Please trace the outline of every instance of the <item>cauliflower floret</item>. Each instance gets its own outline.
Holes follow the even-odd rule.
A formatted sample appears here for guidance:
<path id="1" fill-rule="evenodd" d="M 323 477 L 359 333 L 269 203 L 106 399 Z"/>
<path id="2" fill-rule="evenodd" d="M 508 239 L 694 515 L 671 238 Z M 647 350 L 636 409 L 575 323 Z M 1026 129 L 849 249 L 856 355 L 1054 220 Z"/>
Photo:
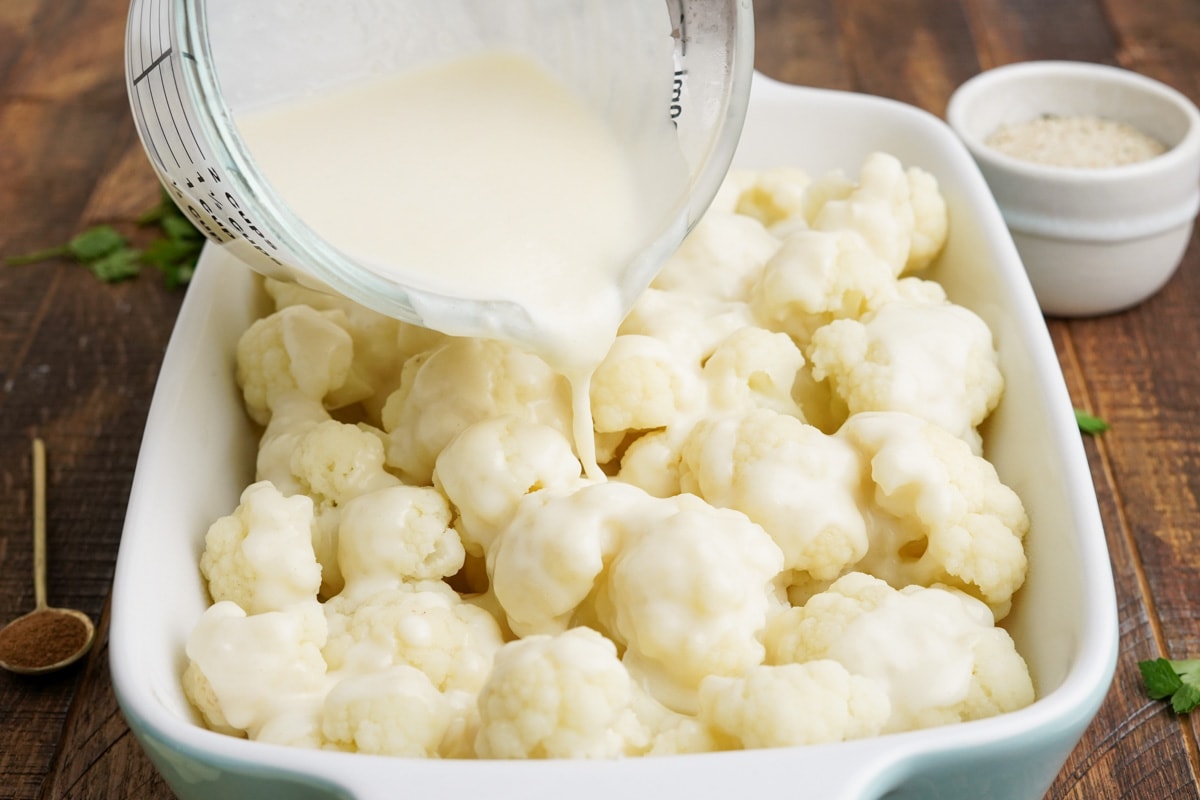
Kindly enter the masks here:
<path id="1" fill-rule="evenodd" d="M 991 612 L 982 602 L 959 591 L 942 587 L 909 586 L 897 591 L 883 581 L 861 573 L 849 573 L 799 608 L 793 608 L 771 620 L 764 637 L 771 664 L 803 663 L 816 659 L 834 659 L 854 674 L 870 678 L 884 687 L 890 701 L 890 713 L 883 732 L 910 730 L 991 716 L 1023 707 L 1034 701 L 1034 692 L 1028 670 L 1007 632 L 995 626 Z"/>
<path id="2" fill-rule="evenodd" d="M 569 436 L 572 417 L 570 390 L 566 380 L 555 373 L 543 360 L 514 346 L 488 339 L 451 339 L 436 349 L 409 359 L 404 366 L 400 387 L 389 397 L 382 411 L 382 422 L 389 436 L 388 461 L 410 483 L 429 486 L 438 453 L 457 435 L 475 421 L 509 415 L 548 425 Z"/>
<path id="3" fill-rule="evenodd" d="M 540 489 L 572 488 L 581 482 L 581 465 L 566 437 L 551 427 L 512 416 L 506 416 L 474 423 L 451 441 L 438 456 L 433 475 L 433 484 L 444 492 L 459 514 L 457 526 L 463 544 L 471 555 L 485 555 L 498 531 L 507 524 L 523 496 Z"/>
<path id="4" fill-rule="evenodd" d="M 556 634 L 575 624 L 587 624 L 611 635 L 625 650 L 625 661 L 661 702 L 680 711 L 694 708 L 696 687 L 706 673 L 733 674 L 762 660 L 762 648 L 755 635 L 782 601 L 775 581 L 782 569 L 783 556 L 768 534 L 739 512 L 714 508 L 690 494 L 661 500 L 631 485 L 613 482 L 589 485 L 572 492 L 541 491 L 525 496 L 509 525 L 497 536 L 487 557 L 493 590 L 516 635 Z"/>
<path id="5" fill-rule="evenodd" d="M 779 225 L 796 223 L 807 225 L 805 214 L 806 196 L 811 180 L 807 173 L 795 167 L 777 167 L 748 171 L 734 170 L 744 176 L 737 181 L 740 189 L 734 210 L 738 213 L 754 218 L 770 230 Z"/>
<path id="6" fill-rule="evenodd" d="M 321 715 L 324 698 L 318 694 L 306 697 L 273 717 L 257 730 L 254 739 L 257 741 L 291 747 L 314 749 L 327 749 L 332 746 L 326 739 L 321 730 Z"/>
<path id="7" fill-rule="evenodd" d="M 379 434 L 365 427 L 328 419 L 314 426 L 298 439 L 290 460 L 290 469 L 301 489 L 319 505 L 343 506 L 355 497 L 384 488 L 400 485 L 400 480 L 385 470 L 384 446 Z"/>
<path id="8" fill-rule="evenodd" d="M 645 746 L 646 735 L 631 707 L 634 689 L 630 676 L 618 658 L 615 645 L 595 631 L 581 626 L 556 635 L 535 635 L 508 644 L 497 654 L 493 671 L 479 695 L 480 726 L 476 741 L 476 753 L 483 758 L 611 758 Z"/>
<path id="9" fill-rule="evenodd" d="M 367 674 L 400 665 L 406 665 L 421 670 L 439 690 L 479 691 L 491 667 L 493 656 L 503 643 L 503 635 L 491 614 L 475 605 L 464 602 L 445 583 L 430 581 L 417 584 L 406 584 L 340 594 L 324 604 L 328 630 L 323 655 L 330 668 L 345 674 Z"/>
<path id="10" fill-rule="evenodd" d="M 443 693 L 443 697 L 450 708 L 450 723 L 443 735 L 439 748 L 439 756 L 443 758 L 468 759 L 476 757 L 475 742 L 480 725 L 480 717 L 477 692 L 451 690 Z"/>
<path id="11" fill-rule="evenodd" d="M 392 756 L 427 757 L 437 756 L 443 738 L 452 723 L 452 706 L 424 673 L 411 667 L 400 665 L 367 675 L 354 675 L 341 679 L 326 696 L 323 708 L 321 728 L 326 739 L 334 745 L 353 752 Z"/>
<path id="12" fill-rule="evenodd" d="M 218 601 L 206 610 L 189 636 L 185 647 L 193 677 L 185 683 L 185 690 L 190 688 L 189 700 L 198 706 L 206 718 L 213 719 L 256 738 L 260 730 L 278 716 L 293 713 L 299 707 L 315 707 L 328 689 L 326 666 L 321 651 L 326 631 L 320 605 L 316 601 L 292 606 L 286 611 L 272 611 L 249 615 L 233 601 Z"/>
<path id="13" fill-rule="evenodd" d="M 792 391 L 805 361 L 801 352 L 786 334 L 772 332 L 756 327 L 745 327 L 731 334 L 714 352 L 704 365 L 702 374 L 707 388 L 710 411 L 731 412 L 747 411 L 756 408 L 767 408 L 802 419 L 803 412 L 793 396 Z"/>
<path id="14" fill-rule="evenodd" d="M 971 452 L 968 445 L 936 426 L 907 414 L 880 412 L 854 415 L 837 435 L 857 449 L 868 463 L 874 487 L 870 549 L 856 568 L 888 581 L 892 586 L 949 584 L 985 601 L 1000 620 L 1008 613 L 1013 593 L 1023 584 L 1028 564 L 1022 543 L 1030 524 L 1019 496 L 1001 482 L 992 464 Z"/>
<path id="15" fill-rule="evenodd" d="M 319 424 L 331 420 L 331 415 L 321 403 L 303 398 L 277 405 L 259 440 L 256 462 L 256 481 L 271 481 L 284 495 L 303 494 L 305 490 L 291 469 L 292 457 L 303 437 Z"/>
<path id="16" fill-rule="evenodd" d="M 838 742 L 878 735 L 890 716 L 890 703 L 884 688 L 877 680 L 852 674 L 837 661 L 824 659 L 800 663 L 756 666 L 739 677 L 711 676 L 701 682 L 699 718 L 716 731 L 721 739 L 730 740 L 723 749 L 784 747 Z"/>
<path id="17" fill-rule="evenodd" d="M 795 606 L 772 618 L 768 623 L 762 637 L 766 650 L 766 664 L 804 663 L 814 659 L 825 658 L 831 642 L 835 641 L 858 616 L 887 602 L 898 591 L 884 581 L 862 572 L 849 572 L 831 583 L 823 590 L 808 598 L 804 604 Z"/>
<path id="18" fill-rule="evenodd" d="M 220 702 L 210 682 L 194 661 L 189 661 L 182 676 L 182 688 L 185 696 L 191 704 L 200 714 L 208 728 L 216 732 L 243 738 L 245 732 L 232 726 L 226 718 L 220 706 Z"/>
<path id="19" fill-rule="evenodd" d="M 313 547 L 322 569 L 322 596 L 329 596 L 342 590 L 344 579 L 338 557 L 338 535 L 343 507 L 357 496 L 384 488 L 400 485 L 400 480 L 385 470 L 384 447 L 380 432 L 364 424 L 353 425 L 332 420 L 314 421 L 301 418 L 292 434 L 283 430 L 271 443 L 271 456 L 269 460 L 260 452 L 260 463 L 287 486 L 313 499 L 315 518 L 312 533 Z M 277 462 L 287 455 L 286 470 Z M 293 444 L 290 453 L 284 453 L 287 443 Z"/>
<path id="20" fill-rule="evenodd" d="M 939 188 L 937 180 L 933 175 L 917 167 L 909 167 L 905 173 L 908 181 L 914 222 L 908 259 L 904 268 L 905 273 L 918 272 L 928 267 L 944 248 L 948 234 L 948 213 L 946 201 Z"/>
<path id="21" fill-rule="evenodd" d="M 697 369 L 681 361 L 667 343 L 652 337 L 626 334 L 617 336 L 607 355 L 597 368 L 592 378 L 590 391 L 594 428 L 600 433 L 661 428 L 698 413 L 703 406 L 704 395 Z"/>
<path id="22" fill-rule="evenodd" d="M 873 153 L 862 163 L 857 185 L 845 196 L 828 196 L 810 221 L 813 229 L 827 231 L 852 231 L 863 237 L 872 251 L 891 267 L 892 276 L 901 275 L 908 263 L 915 223 L 909 183 L 902 164 L 893 156 L 882 153 Z"/>
<path id="23" fill-rule="evenodd" d="M 639 489 L 616 481 L 562 490 L 545 489 L 522 497 L 508 525 L 500 531 L 488 552 L 487 563 L 492 590 L 505 612 L 511 629 L 519 636 L 559 633 L 572 625 L 578 608 L 592 592 L 605 567 L 634 528 L 649 512 L 654 500 Z"/>
<path id="24" fill-rule="evenodd" d="M 236 379 L 241 388 L 247 413 L 260 425 L 266 425 L 275 409 L 284 403 L 300 399 L 326 403 L 329 408 L 362 399 L 369 390 L 364 382 L 336 401 L 329 399 L 334 393 L 344 388 L 352 378 L 353 341 L 343 326 L 345 315 L 340 311 L 319 311 L 307 306 L 290 306 L 254 322 L 239 339 L 236 350 Z"/>
<path id="25" fill-rule="evenodd" d="M 717 732 L 694 715 L 680 713 L 662 704 L 649 692 L 635 681 L 632 705 L 639 722 L 648 733 L 648 743 L 643 754 L 650 756 L 691 753 L 713 752 L 726 746 L 719 738 Z"/>
<path id="26" fill-rule="evenodd" d="M 304 305 L 323 311 L 341 310 L 345 315 L 345 328 L 352 338 L 354 350 L 352 372 L 370 386 L 371 392 L 361 403 L 371 424 L 379 426 L 382 406 L 388 396 L 398 387 L 401 368 L 409 357 L 431 349 L 446 341 L 446 335 L 431 329 L 404 322 L 374 311 L 341 296 L 312 289 L 296 283 L 265 278 L 264 287 L 273 300 L 277 310 L 292 306 Z"/>
<path id="27" fill-rule="evenodd" d="M 945 289 L 937 282 L 910 276 L 900 278 L 896 283 L 896 296 L 891 300 L 929 305 L 937 305 L 944 304 L 949 302 Z"/>
<path id="28" fill-rule="evenodd" d="M 757 176 L 757 172 L 753 169 L 737 168 L 731 168 L 726 174 L 717 192 L 709 206 L 709 210 L 714 209 L 728 213 L 736 212 L 742 193 L 753 184 Z"/>
<path id="29" fill-rule="evenodd" d="M 739 301 L 746 300 L 764 265 L 778 247 L 778 242 L 757 219 L 742 214 L 710 209 L 666 262 L 652 284 L 655 288 L 687 294 L 700 294 L 724 301 Z"/>
<path id="30" fill-rule="evenodd" d="M 638 487 L 654 497 L 665 498 L 678 494 L 681 490 L 680 483 L 680 437 L 675 431 L 658 430 L 645 433 L 630 442 L 621 457 L 615 479 Z"/>
<path id="31" fill-rule="evenodd" d="M 263 286 L 278 310 L 289 307 L 306 306 L 321 311 L 341 311 L 344 316 L 341 324 L 350 335 L 353 344 L 352 379 L 350 383 L 366 387 L 359 399 L 373 405 L 382 401 L 397 379 L 406 354 L 398 352 L 396 345 L 400 338 L 400 328 L 406 324 L 333 293 L 319 291 L 295 283 L 266 278 Z M 371 398 L 381 398 L 375 403 L 371 403 Z"/>
<path id="32" fill-rule="evenodd" d="M 806 225 L 811 228 L 814 221 L 821 210 L 829 201 L 844 200 L 856 189 L 856 182 L 841 169 L 837 168 L 821 174 L 816 177 L 805 187 L 798 210 L 803 215 Z"/>
<path id="33" fill-rule="evenodd" d="M 756 318 L 768 329 L 786 332 L 802 347 L 806 347 L 814 331 L 834 320 L 845 318 L 856 319 L 895 296 L 896 280 L 890 266 L 869 249 L 863 239 L 851 231 L 801 231 L 788 237 L 768 262 L 751 298 L 751 307 Z"/>
<path id="34" fill-rule="evenodd" d="M 294 605 L 315 600 L 321 583 L 322 570 L 315 557 L 312 543 L 313 505 L 310 499 L 302 495 L 286 497 L 268 482 L 258 482 L 246 488 L 241 495 L 239 506 L 232 514 L 219 519 L 208 528 L 199 565 L 214 602 L 232 601 L 250 614 L 284 610 Z"/>
<path id="35" fill-rule="evenodd" d="M 737 511 L 715 508 L 691 494 L 652 500 L 640 522 L 641 529 L 615 553 L 595 602 L 597 618 L 624 651 L 623 659 L 633 675 L 661 702 L 675 710 L 691 714 L 696 708 L 696 691 L 706 674 L 735 675 L 762 661 L 763 647 L 757 636 L 769 617 L 781 609 L 782 600 L 776 581 L 783 568 L 783 554 L 762 528 Z"/>
<path id="36" fill-rule="evenodd" d="M 465 551 L 457 533 L 451 526 L 452 513 L 447 499 L 434 488 L 397 485 L 360 495 L 343 507 L 338 530 L 338 562 L 347 587 L 374 580 L 382 582 L 436 580 L 455 574 L 464 564 Z"/>
<path id="37" fill-rule="evenodd" d="M 785 569 L 820 579 L 833 579 L 864 556 L 869 544 L 866 521 L 860 508 L 870 499 L 863 489 L 863 463 L 856 451 L 846 443 L 792 417 L 765 409 L 748 413 L 704 420 L 693 429 L 682 450 L 681 487 L 720 507 L 736 509 L 764 528 L 783 552 Z"/>
<path id="38" fill-rule="evenodd" d="M 815 332 L 808 352 L 814 379 L 829 381 L 834 392 L 845 401 L 850 414 L 866 411 L 902 411 L 924 418 L 969 443 L 976 454 L 982 452 L 982 440 L 976 428 L 999 403 L 1004 383 L 990 329 L 982 319 L 966 308 L 949 303 L 935 304 L 900 301 L 888 303 L 866 315 L 862 320 L 839 319 Z"/>
<path id="39" fill-rule="evenodd" d="M 619 329 L 619 334 L 651 336 L 668 344 L 681 364 L 699 367 L 728 335 L 741 328 L 754 324 L 750 308 L 746 303 L 721 301 L 708 296 L 656 289 L 652 287 L 643 292 Z"/>

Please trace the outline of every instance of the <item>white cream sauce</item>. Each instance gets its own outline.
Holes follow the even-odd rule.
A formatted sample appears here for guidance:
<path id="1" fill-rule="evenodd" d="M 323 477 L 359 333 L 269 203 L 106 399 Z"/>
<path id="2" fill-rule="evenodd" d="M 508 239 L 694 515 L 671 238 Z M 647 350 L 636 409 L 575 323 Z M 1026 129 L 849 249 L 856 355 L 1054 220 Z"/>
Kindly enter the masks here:
<path id="1" fill-rule="evenodd" d="M 533 341 L 522 341 L 571 382 L 574 398 L 574 435 L 577 451 L 589 474 L 597 478 L 589 396 L 590 376 L 611 345 L 624 312 L 620 283 L 622 275 L 653 234 L 651 215 L 641 213 L 633 159 L 601 119 L 544 70 L 520 56 L 492 53 L 316 95 L 238 118 L 238 127 L 259 168 L 297 215 L 319 235 L 381 276 L 404 285 L 458 298 L 509 301 L 526 309 L 533 323 Z"/>

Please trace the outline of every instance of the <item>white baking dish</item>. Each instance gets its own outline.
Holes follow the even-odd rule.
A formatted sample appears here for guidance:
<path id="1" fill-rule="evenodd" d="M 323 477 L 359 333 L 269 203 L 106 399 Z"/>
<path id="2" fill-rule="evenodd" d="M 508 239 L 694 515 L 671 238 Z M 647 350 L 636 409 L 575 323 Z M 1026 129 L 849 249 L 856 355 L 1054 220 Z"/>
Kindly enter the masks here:
<path id="1" fill-rule="evenodd" d="M 180 798 L 454 797 L 539 798 L 717 798 L 773 796 L 850 800 L 873 798 L 1037 798 L 1042 796 L 1104 699 L 1116 665 L 1117 617 L 1110 567 L 1090 474 L 1057 360 L 1028 280 L 994 201 L 966 149 L 942 121 L 909 106 L 866 96 L 785 86 L 757 75 L 736 163 L 745 166 L 799 165 L 814 175 L 837 166 L 853 171 L 870 151 L 884 150 L 937 176 L 950 207 L 950 239 L 935 274 L 956 301 L 977 311 L 993 328 L 1007 382 L 1006 398 L 985 428 L 986 454 L 1024 501 L 1033 523 L 1028 540 L 1029 577 L 1005 623 L 1031 668 L 1039 700 L 1021 711 L 975 722 L 836 745 L 614 761 L 474 762 L 398 759 L 285 748 L 223 736 L 200 728 L 180 689 L 185 638 L 207 603 L 197 565 L 207 525 L 234 507 L 241 489 L 251 480 L 256 441 L 233 381 L 233 351 L 238 335 L 263 308 L 249 269 L 212 247 L 205 252 L 167 352 L 145 433 L 116 570 L 110 637 L 111 668 L 117 696 L 133 731 Z"/>

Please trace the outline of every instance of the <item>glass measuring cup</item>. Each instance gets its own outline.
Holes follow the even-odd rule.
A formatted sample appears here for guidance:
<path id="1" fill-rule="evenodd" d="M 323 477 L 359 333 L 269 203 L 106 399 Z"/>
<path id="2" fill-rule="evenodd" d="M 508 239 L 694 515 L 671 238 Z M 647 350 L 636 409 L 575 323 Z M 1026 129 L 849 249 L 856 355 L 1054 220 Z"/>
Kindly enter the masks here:
<path id="1" fill-rule="evenodd" d="M 135 122 L 151 163 L 169 192 L 204 233 L 261 274 L 331 289 L 390 316 L 457 335 L 522 338 L 529 321 L 524 309 L 502 299 L 456 297 L 424 286 L 421 263 L 383 275 L 318 235 L 272 188 L 237 132 L 236 117 L 241 113 L 342 84 L 497 48 L 522 53 L 544 66 L 606 121 L 618 138 L 634 143 L 648 125 L 670 124 L 684 168 L 667 164 L 653 152 L 634 153 L 655 230 L 624 272 L 620 288 L 627 309 L 712 200 L 729 165 L 745 113 L 752 70 L 753 34 L 751 0 L 401 0 L 132 0 L 127 33 L 127 85 Z"/>

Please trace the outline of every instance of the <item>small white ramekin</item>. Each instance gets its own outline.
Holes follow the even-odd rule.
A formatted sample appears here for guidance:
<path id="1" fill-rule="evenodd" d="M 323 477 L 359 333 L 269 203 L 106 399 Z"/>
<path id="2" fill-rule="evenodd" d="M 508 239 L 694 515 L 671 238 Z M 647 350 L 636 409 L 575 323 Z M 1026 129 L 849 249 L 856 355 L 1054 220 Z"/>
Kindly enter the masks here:
<path id="1" fill-rule="evenodd" d="M 1089 316 L 1118 311 L 1136 305 L 1158 291 L 1174 273 L 1187 246 L 1200 203 L 1200 112 L 1186 96 L 1162 83 L 1129 70 L 1085 62 L 1045 61 L 1012 64 L 983 72 L 962 84 L 951 98 L 946 119 L 967 146 L 982 171 L 1009 228 L 1044 314 L 1055 316 Z M 1146 161 L 1114 167 L 1059 167 L 1021 160 L 988 146 L 984 141 L 1000 126 L 1025 122 L 1043 115 L 1094 116 L 1126 123 L 1164 143 L 1167 152 Z"/>

